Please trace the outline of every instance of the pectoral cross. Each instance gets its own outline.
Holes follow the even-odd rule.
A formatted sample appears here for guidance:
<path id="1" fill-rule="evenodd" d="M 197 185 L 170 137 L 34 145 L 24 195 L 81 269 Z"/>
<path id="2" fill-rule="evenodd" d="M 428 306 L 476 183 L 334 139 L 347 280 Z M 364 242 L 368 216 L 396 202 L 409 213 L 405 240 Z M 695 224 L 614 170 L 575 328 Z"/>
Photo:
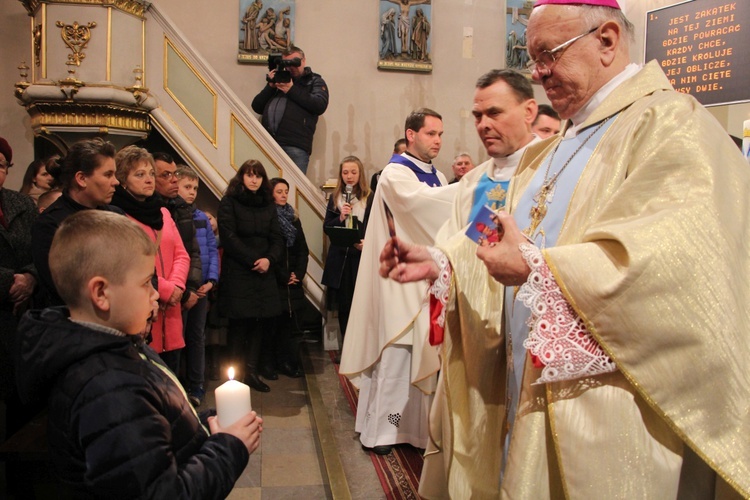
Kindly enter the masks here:
<path id="1" fill-rule="evenodd" d="M 554 193 L 554 184 L 550 183 L 545 183 L 540 189 L 534 198 L 534 200 L 537 204 L 530 209 L 529 216 L 531 220 L 530 226 L 523 231 L 529 238 L 533 238 L 534 233 L 543 220 L 547 213 L 547 199 L 552 200 L 552 196 Z"/>

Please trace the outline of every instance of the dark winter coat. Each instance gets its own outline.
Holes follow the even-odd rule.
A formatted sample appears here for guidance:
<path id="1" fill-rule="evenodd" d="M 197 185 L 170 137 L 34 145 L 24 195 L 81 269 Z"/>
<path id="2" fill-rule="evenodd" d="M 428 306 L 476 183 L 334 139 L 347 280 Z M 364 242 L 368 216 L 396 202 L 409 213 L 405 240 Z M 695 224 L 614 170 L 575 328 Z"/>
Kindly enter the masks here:
<path id="1" fill-rule="evenodd" d="M 313 138 L 319 116 L 325 112 L 328 106 L 329 96 L 327 85 L 320 75 L 312 72 L 311 68 L 306 67 L 302 76 L 295 80 L 290 90 L 286 94 L 266 84 L 263 89 L 252 101 L 252 109 L 257 113 L 262 115 L 262 123 L 280 146 L 291 146 L 300 148 L 311 154 Z M 286 106 L 281 120 L 275 133 L 271 132 L 268 120 L 268 107 L 275 98 L 286 100 Z"/>
<path id="2" fill-rule="evenodd" d="M 11 386 L 11 366 L 10 352 L 12 352 L 17 321 L 17 317 L 13 310 L 14 304 L 9 297 L 9 293 L 14 281 L 14 275 L 28 273 L 36 277 L 36 271 L 32 261 L 31 228 L 38 214 L 36 206 L 29 196 L 2 188 L 0 192 L 0 202 L 8 226 L 7 230 L 0 223 L 0 398 L 4 399 Z"/>
<path id="3" fill-rule="evenodd" d="M 221 200 L 217 217 L 220 237 L 223 249 L 221 276 L 221 285 L 219 289 L 219 305 L 221 314 L 229 319 L 274 317 L 280 315 L 281 307 L 275 275 L 275 267 L 279 265 L 285 244 L 278 221 L 275 205 L 261 194 L 244 189 L 239 195 L 227 195 Z M 252 270 L 255 262 L 261 258 L 267 258 L 271 264 L 267 273 Z"/>
<path id="4" fill-rule="evenodd" d="M 196 236 L 196 229 L 193 223 L 193 208 L 185 202 L 185 200 L 178 196 L 169 200 L 156 193 L 157 199 L 160 199 L 163 204 L 169 211 L 176 225 L 184 246 L 190 257 L 190 269 L 186 284 L 186 290 L 195 291 L 203 284 L 202 277 L 201 255 Z M 189 294 L 185 293 L 182 298 L 183 303 L 189 298 Z"/>
<path id="5" fill-rule="evenodd" d="M 78 203 L 65 192 L 38 217 L 32 227 L 32 253 L 34 264 L 37 270 L 41 286 L 45 288 L 51 305 L 64 305 L 63 301 L 59 296 L 53 283 L 48 261 L 49 253 L 54 235 L 58 227 L 69 215 L 89 208 Z M 120 208 L 109 205 L 97 207 L 97 209 L 125 214 Z"/>
<path id="6" fill-rule="evenodd" d="M 38 214 L 36 206 L 29 196 L 6 189 L 0 189 L 0 202 L 8 227 L 7 229 L 0 223 L 0 309 L 12 308 L 12 303 L 9 299 L 9 291 L 14 282 L 14 274 L 27 273 L 37 276 L 32 257 L 31 229 Z"/>
<path id="7" fill-rule="evenodd" d="M 284 313 L 291 313 L 299 310 L 303 307 L 305 298 L 302 285 L 306 272 L 308 264 L 309 250 L 303 230 L 298 218 L 292 223 L 297 230 L 295 241 L 291 247 L 284 246 L 283 256 L 278 266 L 276 266 L 276 274 L 280 297 Z M 289 279 L 292 271 L 299 280 L 299 283 L 292 285 L 288 285 Z"/>
<path id="8" fill-rule="evenodd" d="M 249 454 L 240 439 L 225 433 L 208 435 L 175 379 L 153 351 L 137 336 L 118 335 L 87 327 L 68 320 L 65 307 L 27 312 L 19 326 L 22 337 L 17 374 L 19 393 L 24 401 L 48 398 L 49 408 L 48 439 L 53 462 L 62 480 L 73 488 L 75 498 L 117 498 L 222 499 L 227 496 L 248 462 Z"/>
<path id="9" fill-rule="evenodd" d="M 355 283 L 361 256 L 361 251 L 352 246 L 348 247 L 343 247 L 331 244 L 328 251 L 321 283 L 335 290 L 341 287 L 342 277 L 346 272 L 352 276 L 351 283 Z M 341 213 L 334 203 L 333 196 L 331 196 L 328 203 L 324 224 L 325 227 L 342 227 L 346 224 L 340 220 Z M 360 237 L 364 237 L 363 230 L 363 225 L 359 223 Z"/>

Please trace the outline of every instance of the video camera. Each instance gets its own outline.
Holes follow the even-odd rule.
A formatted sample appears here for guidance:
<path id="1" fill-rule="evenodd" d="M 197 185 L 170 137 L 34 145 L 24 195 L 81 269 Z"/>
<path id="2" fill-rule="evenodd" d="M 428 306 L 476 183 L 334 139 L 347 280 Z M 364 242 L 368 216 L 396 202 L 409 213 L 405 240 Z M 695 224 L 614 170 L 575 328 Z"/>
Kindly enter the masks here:
<path id="1" fill-rule="evenodd" d="M 269 54 L 268 59 L 268 63 L 269 71 L 276 70 L 276 72 L 273 78 L 266 77 L 267 81 L 271 83 L 287 83 L 291 81 L 292 77 L 288 67 L 300 67 L 302 62 L 300 58 L 296 57 L 292 59 L 285 60 L 281 54 Z"/>

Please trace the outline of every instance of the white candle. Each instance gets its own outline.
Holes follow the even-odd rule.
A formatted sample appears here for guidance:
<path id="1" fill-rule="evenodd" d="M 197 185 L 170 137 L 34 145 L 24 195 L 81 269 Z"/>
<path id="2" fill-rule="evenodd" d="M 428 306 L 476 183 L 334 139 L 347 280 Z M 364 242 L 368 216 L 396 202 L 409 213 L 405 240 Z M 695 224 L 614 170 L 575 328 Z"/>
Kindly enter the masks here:
<path id="1" fill-rule="evenodd" d="M 230 367 L 228 371 L 229 380 L 216 389 L 215 392 L 217 415 L 220 427 L 225 428 L 231 425 L 251 411 L 251 399 L 249 386 L 233 379 L 234 375 L 234 369 Z"/>

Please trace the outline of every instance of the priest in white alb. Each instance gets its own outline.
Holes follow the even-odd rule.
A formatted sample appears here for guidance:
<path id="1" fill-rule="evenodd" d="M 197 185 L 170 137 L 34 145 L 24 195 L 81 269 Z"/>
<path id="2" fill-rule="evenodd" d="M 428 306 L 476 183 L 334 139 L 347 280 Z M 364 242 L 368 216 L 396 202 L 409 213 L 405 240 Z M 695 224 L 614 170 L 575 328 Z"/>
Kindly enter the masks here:
<path id="1" fill-rule="evenodd" d="M 427 417 L 440 364 L 437 349 L 428 342 L 429 318 L 426 283 L 412 283 L 405 287 L 378 276 L 378 258 L 381 248 L 390 237 L 386 206 L 392 211 L 394 231 L 409 240 L 431 245 L 439 228 L 449 217 L 457 185 L 447 186 L 446 177 L 431 164 L 441 149 L 443 128 L 441 115 L 426 108 L 421 108 L 409 114 L 405 127 L 407 150 L 400 155 L 394 155 L 383 171 L 373 201 L 348 325 L 341 358 L 340 373 L 345 374 L 360 391 L 355 426 L 363 446 L 379 454 L 388 454 L 394 444 L 407 443 L 419 448 L 425 448 L 428 440 Z"/>

